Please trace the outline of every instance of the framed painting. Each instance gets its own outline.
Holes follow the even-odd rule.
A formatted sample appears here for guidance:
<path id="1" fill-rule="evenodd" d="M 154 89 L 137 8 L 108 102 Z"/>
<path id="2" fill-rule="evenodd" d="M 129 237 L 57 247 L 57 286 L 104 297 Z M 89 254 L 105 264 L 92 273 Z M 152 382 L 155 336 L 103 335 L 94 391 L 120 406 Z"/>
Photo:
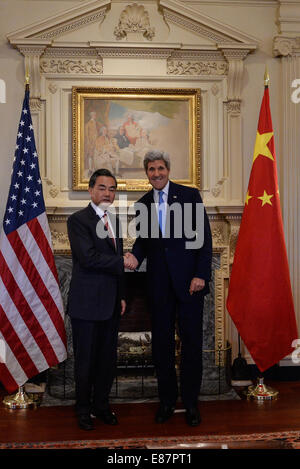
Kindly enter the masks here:
<path id="1" fill-rule="evenodd" d="M 96 169 L 107 168 L 115 175 L 118 181 L 118 190 L 131 191 L 146 191 L 151 187 L 146 176 L 143 164 L 144 155 L 151 149 L 161 150 L 168 153 L 170 158 L 171 166 L 170 178 L 175 182 L 186 185 L 200 188 L 200 91 L 196 89 L 121 89 L 72 87 L 73 144 L 73 190 L 87 190 L 90 176 Z"/>

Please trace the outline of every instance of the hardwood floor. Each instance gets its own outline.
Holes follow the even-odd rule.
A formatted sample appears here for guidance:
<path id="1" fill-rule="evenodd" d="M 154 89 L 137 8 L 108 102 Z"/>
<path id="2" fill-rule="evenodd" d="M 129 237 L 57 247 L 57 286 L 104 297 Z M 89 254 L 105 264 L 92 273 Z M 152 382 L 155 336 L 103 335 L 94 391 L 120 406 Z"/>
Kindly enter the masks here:
<path id="1" fill-rule="evenodd" d="M 95 430 L 87 432 L 78 428 L 73 408 L 69 406 L 51 407 L 41 407 L 33 409 L 19 410 L 11 410 L 2 405 L 2 397 L 7 394 L 2 388 L 1 394 L 0 417 L 0 443 L 19 442 L 93 440 L 135 438 L 173 437 L 180 436 L 198 436 L 201 441 L 201 435 L 224 435 L 292 431 L 300 431 L 300 382 L 267 382 L 279 391 L 279 396 L 277 400 L 260 402 L 243 399 L 231 401 L 200 401 L 202 420 L 200 427 L 192 428 L 185 423 L 184 413 L 179 411 L 166 423 L 159 425 L 154 422 L 154 416 L 157 407 L 157 403 L 128 403 L 112 405 L 119 419 L 119 426 L 109 427 L 97 420 Z"/>

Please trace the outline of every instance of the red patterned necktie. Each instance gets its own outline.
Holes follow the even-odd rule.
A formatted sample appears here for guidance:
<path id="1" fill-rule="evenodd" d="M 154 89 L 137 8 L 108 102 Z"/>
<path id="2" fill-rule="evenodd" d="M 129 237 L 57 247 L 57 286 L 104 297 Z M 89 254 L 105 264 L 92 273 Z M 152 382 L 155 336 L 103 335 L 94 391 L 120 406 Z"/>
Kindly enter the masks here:
<path id="1" fill-rule="evenodd" d="M 111 240 L 112 240 L 114 244 L 115 250 L 117 250 L 116 241 L 112 231 L 109 224 L 108 220 L 108 216 L 106 211 L 105 210 L 103 217 L 104 224 L 107 231 Z"/>

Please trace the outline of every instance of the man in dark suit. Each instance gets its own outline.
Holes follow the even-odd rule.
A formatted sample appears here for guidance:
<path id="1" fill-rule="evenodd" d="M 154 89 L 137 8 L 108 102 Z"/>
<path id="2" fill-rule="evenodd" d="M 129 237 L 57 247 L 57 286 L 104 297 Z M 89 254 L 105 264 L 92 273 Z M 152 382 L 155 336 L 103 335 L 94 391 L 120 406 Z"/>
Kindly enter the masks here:
<path id="1" fill-rule="evenodd" d="M 182 401 L 185 408 L 187 424 L 197 426 L 201 420 L 198 404 L 202 375 L 202 323 L 204 296 L 209 290 L 209 281 L 211 277 L 212 243 L 209 222 L 198 190 L 173 183 L 169 180 L 170 164 L 168 155 L 158 151 L 150 151 L 145 155 L 144 164 L 147 176 L 153 188 L 137 202 L 138 212 L 137 237 L 132 252 L 125 255 L 125 267 L 136 269 L 146 257 L 147 259 L 147 273 L 152 325 L 152 344 L 153 358 L 157 375 L 160 405 L 156 415 L 156 422 L 162 423 L 169 419 L 174 412 L 178 394 L 175 361 L 175 323 L 177 315 L 181 343 L 180 388 Z M 141 225 L 145 222 L 146 215 L 149 229 L 143 230 Z"/>
<path id="2" fill-rule="evenodd" d="M 123 276 L 124 270 L 123 247 L 116 220 L 107 210 L 114 200 L 117 186 L 116 178 L 106 169 L 99 169 L 92 174 L 89 183 L 89 192 L 92 200 L 87 207 L 71 215 L 67 223 L 73 263 L 72 277 L 70 284 L 68 304 L 68 313 L 71 317 L 74 351 L 74 365 L 76 400 L 75 408 L 80 428 L 90 430 L 94 428 L 91 413 L 106 423 L 113 425 L 117 424 L 117 416 L 110 410 L 108 398 L 115 374 L 119 320 L 126 308 L 123 289 Z"/>

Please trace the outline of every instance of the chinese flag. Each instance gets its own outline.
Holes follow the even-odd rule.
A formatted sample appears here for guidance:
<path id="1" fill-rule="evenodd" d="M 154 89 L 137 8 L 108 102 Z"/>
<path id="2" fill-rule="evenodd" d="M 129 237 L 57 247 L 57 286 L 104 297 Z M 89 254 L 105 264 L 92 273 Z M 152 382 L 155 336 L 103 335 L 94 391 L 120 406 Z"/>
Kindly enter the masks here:
<path id="1" fill-rule="evenodd" d="M 239 233 L 229 287 L 227 307 L 241 337 L 258 368 L 262 372 L 275 364 L 292 352 L 292 341 L 298 337 L 288 266 L 280 204 L 277 176 L 273 130 L 269 102 L 269 91 L 266 85 L 260 112 L 252 166 L 244 210 Z"/>

